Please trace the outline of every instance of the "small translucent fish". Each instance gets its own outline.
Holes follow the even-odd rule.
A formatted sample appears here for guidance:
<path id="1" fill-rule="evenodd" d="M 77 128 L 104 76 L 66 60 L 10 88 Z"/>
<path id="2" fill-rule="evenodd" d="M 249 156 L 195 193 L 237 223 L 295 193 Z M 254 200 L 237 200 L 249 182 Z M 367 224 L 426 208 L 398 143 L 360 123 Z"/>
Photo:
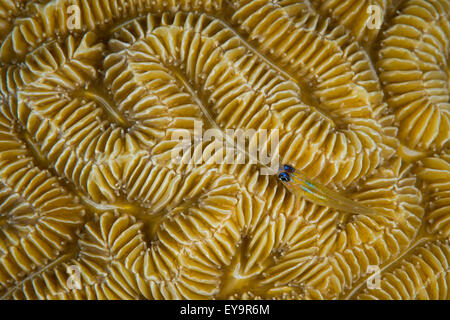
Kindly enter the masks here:
<path id="1" fill-rule="evenodd" d="M 317 204 L 348 212 L 355 214 L 372 215 L 384 215 L 372 208 L 367 207 L 357 202 L 347 198 L 332 190 L 318 183 L 311 181 L 292 167 L 288 165 L 283 165 L 280 169 L 281 172 L 278 175 L 278 179 L 292 192 L 298 196 L 303 197 Z"/>

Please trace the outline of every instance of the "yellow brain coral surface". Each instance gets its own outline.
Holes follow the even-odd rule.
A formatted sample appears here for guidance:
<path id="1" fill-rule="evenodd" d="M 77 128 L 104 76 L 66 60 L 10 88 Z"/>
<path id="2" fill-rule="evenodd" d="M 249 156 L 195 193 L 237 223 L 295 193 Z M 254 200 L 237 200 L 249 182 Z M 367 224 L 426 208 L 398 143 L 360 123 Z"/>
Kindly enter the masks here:
<path id="1" fill-rule="evenodd" d="M 0 0 L 0 299 L 450 299 L 450 0 L 129 0 Z M 173 162 L 174 134 L 191 133 L 199 122 L 204 129 L 231 130 L 267 129 L 277 133 L 279 164 L 289 164 L 311 179 L 380 214 L 369 215 L 346 212 L 299 197 L 274 175 L 261 174 L 261 162 L 239 161 L 217 162 L 212 140 L 189 145 L 190 160 Z M 374 272 L 380 277 L 372 282 Z"/>

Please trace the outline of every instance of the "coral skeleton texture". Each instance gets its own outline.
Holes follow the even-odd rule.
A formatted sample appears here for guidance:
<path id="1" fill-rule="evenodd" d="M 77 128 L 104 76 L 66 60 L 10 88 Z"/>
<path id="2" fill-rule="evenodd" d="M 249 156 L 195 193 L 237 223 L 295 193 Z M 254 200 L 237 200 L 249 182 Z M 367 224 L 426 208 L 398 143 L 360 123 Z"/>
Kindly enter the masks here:
<path id="1" fill-rule="evenodd" d="M 0 299 L 450 299 L 450 0 L 0 0 Z M 355 214 L 323 206 L 295 195 L 273 175 L 262 175 L 260 163 L 215 163 L 211 140 L 192 145 L 191 161 L 173 162 L 173 133 L 192 132 L 197 121 L 206 129 L 269 129 L 278 131 L 280 164 L 289 164 L 317 182 L 381 214 L 377 215 Z M 379 270 L 379 286 L 368 285 L 374 266 Z M 378 28 L 373 28 L 373 18 L 380 19 Z M 72 270 L 78 277 L 74 286 Z"/>

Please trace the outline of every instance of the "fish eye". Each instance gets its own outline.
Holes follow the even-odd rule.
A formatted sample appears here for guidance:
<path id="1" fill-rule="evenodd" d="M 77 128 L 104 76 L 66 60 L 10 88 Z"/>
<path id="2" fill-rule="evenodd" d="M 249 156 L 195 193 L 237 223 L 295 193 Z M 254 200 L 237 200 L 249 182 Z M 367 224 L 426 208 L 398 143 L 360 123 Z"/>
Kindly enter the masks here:
<path id="1" fill-rule="evenodd" d="M 290 166 L 285 164 L 284 166 L 283 164 L 283 167 L 284 171 L 292 173 L 296 171 L 295 170 L 294 168 Z"/>
<path id="2" fill-rule="evenodd" d="M 285 182 L 289 182 L 290 181 L 290 177 L 289 174 L 285 173 L 287 172 L 283 172 L 279 174 L 278 177 L 281 181 Z"/>

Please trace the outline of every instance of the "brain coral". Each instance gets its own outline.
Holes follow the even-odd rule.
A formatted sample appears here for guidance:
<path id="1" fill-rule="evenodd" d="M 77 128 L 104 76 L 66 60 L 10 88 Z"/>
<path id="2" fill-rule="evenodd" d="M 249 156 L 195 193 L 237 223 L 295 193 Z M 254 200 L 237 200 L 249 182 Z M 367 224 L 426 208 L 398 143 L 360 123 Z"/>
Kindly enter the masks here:
<path id="1" fill-rule="evenodd" d="M 450 299 L 450 0 L 0 0 L 0 298 L 5 299 Z M 329 188 L 378 211 L 380 215 L 353 214 L 317 204 L 292 193 L 273 175 L 261 175 L 261 164 L 248 162 L 214 163 L 211 140 L 190 146 L 194 158 L 185 162 L 173 162 L 174 133 L 191 132 L 198 121 L 207 129 L 269 129 L 278 131 L 280 163 L 287 163 Z M 374 287 L 369 283 L 374 270 L 379 270 L 379 284 Z"/>

